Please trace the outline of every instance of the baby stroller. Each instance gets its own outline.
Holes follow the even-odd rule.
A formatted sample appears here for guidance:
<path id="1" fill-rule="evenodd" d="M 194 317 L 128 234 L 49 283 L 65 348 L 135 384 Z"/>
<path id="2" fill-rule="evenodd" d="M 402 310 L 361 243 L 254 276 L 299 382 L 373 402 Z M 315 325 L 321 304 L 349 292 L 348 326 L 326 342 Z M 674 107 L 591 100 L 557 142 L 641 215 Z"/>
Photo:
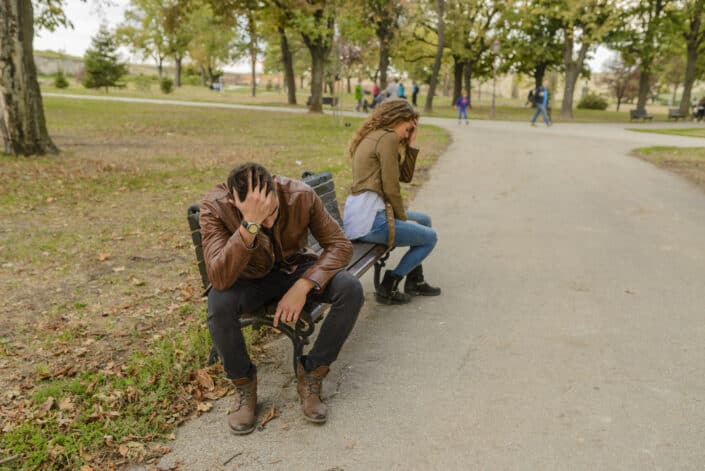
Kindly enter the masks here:
<path id="1" fill-rule="evenodd" d="M 697 104 L 699 105 L 694 105 L 692 109 L 692 115 L 693 119 L 699 122 L 703 120 L 705 117 L 705 105 L 701 104 Z"/>

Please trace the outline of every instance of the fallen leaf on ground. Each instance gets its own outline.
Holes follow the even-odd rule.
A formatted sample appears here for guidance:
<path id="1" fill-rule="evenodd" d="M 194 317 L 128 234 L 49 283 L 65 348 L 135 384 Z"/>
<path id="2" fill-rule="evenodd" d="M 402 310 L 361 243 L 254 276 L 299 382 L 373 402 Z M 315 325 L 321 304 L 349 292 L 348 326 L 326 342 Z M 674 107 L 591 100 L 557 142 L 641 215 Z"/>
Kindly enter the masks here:
<path id="1" fill-rule="evenodd" d="M 102 252 L 98 254 L 97 259 L 97 260 L 102 261 L 108 260 L 110 258 L 111 254 L 106 252 Z"/>
<path id="2" fill-rule="evenodd" d="M 197 405 L 197 410 L 200 412 L 206 412 L 210 411 L 213 407 L 212 403 L 206 402 L 202 402 Z"/>
<path id="3" fill-rule="evenodd" d="M 274 404 L 272 404 L 268 413 L 266 417 L 265 417 L 260 425 L 260 427 L 264 427 L 267 423 L 279 416 L 276 413 L 275 407 Z"/>
<path id="4" fill-rule="evenodd" d="M 60 410 L 65 411 L 69 411 L 74 409 L 75 405 L 72 403 L 70 398 L 64 398 L 59 401 L 59 402 L 58 406 Z"/>
<path id="5" fill-rule="evenodd" d="M 196 377 L 198 384 L 207 390 L 213 390 L 215 386 L 212 378 L 204 369 L 200 369 L 196 371 Z"/>

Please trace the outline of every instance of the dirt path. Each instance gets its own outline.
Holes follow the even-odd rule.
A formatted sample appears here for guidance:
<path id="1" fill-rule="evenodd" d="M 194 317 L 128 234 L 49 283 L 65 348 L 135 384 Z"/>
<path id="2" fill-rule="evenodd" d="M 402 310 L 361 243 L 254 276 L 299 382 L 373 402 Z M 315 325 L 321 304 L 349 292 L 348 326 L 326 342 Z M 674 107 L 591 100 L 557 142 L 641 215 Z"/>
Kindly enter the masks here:
<path id="1" fill-rule="evenodd" d="M 300 415 L 287 357 L 260 368 L 260 419 L 273 403 L 280 415 L 262 430 L 242 438 L 230 435 L 225 420 L 229 399 L 219 401 L 211 412 L 182 426 L 160 466 L 191 470 L 244 469 L 318 470 L 613 469 L 701 469 L 705 456 L 701 438 L 705 435 L 705 340 L 703 286 L 705 274 L 705 196 L 699 189 L 638 159 L 624 157 L 630 149 L 643 145 L 699 145 L 696 139 L 630 133 L 614 125 L 567 125 L 533 129 L 522 123 L 473 122 L 470 127 L 457 127 L 453 121 L 427 120 L 450 129 L 455 140 L 415 199 L 415 208 L 432 214 L 441 241 L 425 268 L 430 279 L 444 288 L 443 297 L 417 300 L 408 307 L 384 307 L 373 303 L 371 277 L 364 278 L 368 302 L 323 391 L 333 412 L 327 425 L 308 425 Z M 288 345 L 279 343 L 270 348 L 288 352 Z"/>

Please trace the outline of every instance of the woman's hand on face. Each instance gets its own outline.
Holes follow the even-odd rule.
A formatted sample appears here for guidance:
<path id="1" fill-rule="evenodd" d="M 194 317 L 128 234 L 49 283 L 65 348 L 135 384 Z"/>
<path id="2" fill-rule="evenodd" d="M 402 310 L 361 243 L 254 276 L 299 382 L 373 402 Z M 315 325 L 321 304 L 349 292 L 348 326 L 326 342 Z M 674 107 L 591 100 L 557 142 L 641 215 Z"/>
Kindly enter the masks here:
<path id="1" fill-rule="evenodd" d="M 418 130 L 419 124 L 418 120 L 411 121 L 413 127 L 409 133 L 408 137 L 408 141 L 410 145 L 414 143 L 416 139 L 416 137 Z"/>

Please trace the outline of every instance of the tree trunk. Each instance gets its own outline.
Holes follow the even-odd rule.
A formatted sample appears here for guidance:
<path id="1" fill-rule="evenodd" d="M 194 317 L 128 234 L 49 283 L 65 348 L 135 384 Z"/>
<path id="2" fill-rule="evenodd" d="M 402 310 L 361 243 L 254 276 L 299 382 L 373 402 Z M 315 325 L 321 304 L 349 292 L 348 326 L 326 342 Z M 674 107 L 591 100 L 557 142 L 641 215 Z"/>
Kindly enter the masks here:
<path id="1" fill-rule="evenodd" d="M 303 72 L 300 77 L 300 88 L 303 89 L 304 89 L 305 85 L 305 76 Z"/>
<path id="2" fill-rule="evenodd" d="M 247 25 L 249 40 L 249 48 L 251 64 L 251 82 L 252 86 L 251 91 L 251 96 L 256 97 L 256 90 L 257 86 L 256 77 L 257 49 L 257 42 L 258 36 L 256 24 L 252 11 L 249 11 L 247 18 Z"/>
<path id="3" fill-rule="evenodd" d="M 466 60 L 464 66 L 463 73 L 464 77 L 465 91 L 468 95 L 468 99 L 471 99 L 472 77 L 473 64 L 470 60 Z"/>
<path id="4" fill-rule="evenodd" d="M 389 65 L 389 46 L 388 41 L 384 38 L 380 37 L 380 44 L 379 71 L 380 89 L 384 90 L 387 85 L 387 73 Z"/>
<path id="5" fill-rule="evenodd" d="M 673 93 L 671 101 L 670 106 L 672 106 L 675 104 L 677 95 L 677 91 L 679 87 L 680 84 L 678 83 L 674 83 Z"/>
<path id="6" fill-rule="evenodd" d="M 545 72 L 547 67 L 546 63 L 539 63 L 538 65 L 537 63 L 535 70 L 534 69 L 535 88 L 537 88 L 542 85 L 545 74 Z"/>
<path id="7" fill-rule="evenodd" d="M 351 82 L 351 77 L 349 76 L 346 78 L 347 82 L 347 93 L 350 94 L 352 93 Z"/>
<path id="8" fill-rule="evenodd" d="M 460 57 L 453 55 L 453 77 L 454 75 L 453 89 L 451 106 L 454 106 L 458 99 L 462 93 L 462 83 L 463 77 L 464 63 Z"/>
<path id="9" fill-rule="evenodd" d="M 208 83 L 209 88 L 211 88 L 213 86 L 214 80 L 213 68 L 210 64 L 207 69 Z"/>
<path id="10" fill-rule="evenodd" d="M 256 66 L 257 58 L 256 51 L 253 52 L 251 56 L 251 96 L 254 97 L 256 96 L 256 90 L 257 86 L 256 77 Z"/>
<path id="11" fill-rule="evenodd" d="M 444 0 L 436 0 L 436 6 L 438 22 L 437 31 L 438 29 L 438 43 L 428 91 L 424 108 L 425 112 L 431 113 L 433 109 L 433 100 L 438 80 L 438 75 L 440 70 L 444 46 L 445 37 L 444 36 Z"/>
<path id="12" fill-rule="evenodd" d="M 639 85 L 639 89 L 637 103 L 636 108 L 638 112 L 645 113 L 645 107 L 649 96 L 650 88 L 650 71 L 646 70 L 642 70 L 640 74 Z"/>
<path id="13" fill-rule="evenodd" d="M 684 82 L 684 86 L 679 108 L 682 115 L 687 116 L 690 114 L 690 105 L 692 89 L 696 75 L 696 65 L 698 58 L 698 53 L 696 45 L 690 42 L 687 46 L 687 61 Z"/>
<path id="14" fill-rule="evenodd" d="M 582 43 L 577 59 L 573 60 L 573 50 L 574 46 L 573 31 L 572 27 L 567 27 L 565 34 L 564 54 L 565 76 L 565 85 L 561 110 L 561 117 L 569 119 L 573 118 L 572 110 L 575 86 L 591 43 Z"/>
<path id="15" fill-rule="evenodd" d="M 617 100 L 616 111 L 620 111 L 619 110 L 621 103 L 621 97 L 617 97 Z"/>
<path id="16" fill-rule="evenodd" d="M 201 83 L 203 87 L 206 87 L 207 85 L 206 74 L 205 68 L 202 64 L 200 67 L 200 69 Z"/>
<path id="17" fill-rule="evenodd" d="M 160 81 L 162 80 L 163 76 L 163 58 L 161 57 L 159 57 L 157 61 L 158 76 Z"/>
<path id="18" fill-rule="evenodd" d="M 322 104 L 321 100 L 323 92 L 324 80 L 325 52 L 319 48 L 310 48 L 311 59 L 312 63 L 311 74 L 311 84 L 310 88 L 311 98 L 311 102 L 309 108 L 309 112 L 322 112 Z"/>
<path id="19" fill-rule="evenodd" d="M 177 87 L 181 87 L 182 57 L 183 56 L 177 55 L 175 57 L 175 76 L 174 85 Z"/>
<path id="20" fill-rule="evenodd" d="M 46 127 L 42 98 L 36 75 L 36 69 L 33 56 L 33 10 L 31 1 L 21 0 L 1 0 L 0 5 L 0 136 L 2 143 L 0 151 L 12 155 L 43 155 L 49 153 L 58 153 L 58 149 L 49 137 Z"/>
<path id="21" fill-rule="evenodd" d="M 287 90 L 288 104 L 292 105 L 296 105 L 296 84 L 293 63 L 293 56 L 289 48 L 288 41 L 284 27 L 279 27 L 278 29 L 280 37 L 280 44 L 282 55 L 282 60 L 284 68 L 284 79 Z M 302 89 L 303 87 L 303 76 L 302 78 Z"/>

